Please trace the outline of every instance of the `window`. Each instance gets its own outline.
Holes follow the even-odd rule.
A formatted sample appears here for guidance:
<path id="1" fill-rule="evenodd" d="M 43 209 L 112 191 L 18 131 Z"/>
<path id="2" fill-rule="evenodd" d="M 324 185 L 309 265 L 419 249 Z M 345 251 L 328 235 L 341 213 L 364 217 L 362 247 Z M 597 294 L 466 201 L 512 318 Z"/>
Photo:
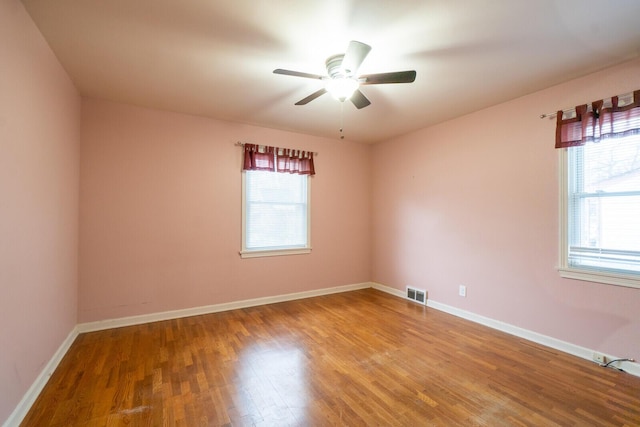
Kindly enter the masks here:
<path id="1" fill-rule="evenodd" d="M 599 142 L 561 149 L 562 213 L 561 265 L 560 270 L 562 276 L 571 278 L 640 288 L 640 134 L 632 134 L 627 136 L 604 138 Z"/>
<path id="2" fill-rule="evenodd" d="M 310 190 L 309 175 L 305 175 L 254 170 L 243 171 L 243 200 L 242 257 L 249 257 L 283 255 L 305 253 L 310 253 Z"/>
<path id="3" fill-rule="evenodd" d="M 242 144 L 244 148 L 242 182 L 242 249 L 240 253 L 242 258 L 306 253 L 310 253 L 310 184 L 309 177 L 315 175 L 314 152 L 252 144 Z"/>

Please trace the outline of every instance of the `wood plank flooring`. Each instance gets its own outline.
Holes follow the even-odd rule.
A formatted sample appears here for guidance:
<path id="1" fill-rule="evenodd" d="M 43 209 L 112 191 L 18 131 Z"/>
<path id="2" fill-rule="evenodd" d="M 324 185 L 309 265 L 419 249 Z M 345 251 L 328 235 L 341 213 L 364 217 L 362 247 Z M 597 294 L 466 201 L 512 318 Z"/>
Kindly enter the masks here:
<path id="1" fill-rule="evenodd" d="M 370 289 L 315 298 L 83 334 L 77 338 L 23 422 L 24 426 L 283 426 L 366 425 L 403 426 L 640 426 L 640 379 L 593 363 Z"/>

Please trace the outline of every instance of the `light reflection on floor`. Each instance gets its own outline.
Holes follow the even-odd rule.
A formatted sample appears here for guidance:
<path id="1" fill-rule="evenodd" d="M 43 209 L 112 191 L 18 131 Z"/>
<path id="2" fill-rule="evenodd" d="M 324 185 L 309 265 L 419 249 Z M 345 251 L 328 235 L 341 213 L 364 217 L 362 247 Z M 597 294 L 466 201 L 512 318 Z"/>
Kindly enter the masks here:
<path id="1" fill-rule="evenodd" d="M 252 420 L 257 423 L 301 423 L 306 417 L 308 398 L 307 383 L 308 379 L 307 366 L 308 360 L 303 350 L 289 343 L 283 344 L 275 342 L 253 346 L 243 350 L 239 356 L 239 360 L 236 381 L 237 403 L 249 414 L 261 414 L 262 420 Z"/>

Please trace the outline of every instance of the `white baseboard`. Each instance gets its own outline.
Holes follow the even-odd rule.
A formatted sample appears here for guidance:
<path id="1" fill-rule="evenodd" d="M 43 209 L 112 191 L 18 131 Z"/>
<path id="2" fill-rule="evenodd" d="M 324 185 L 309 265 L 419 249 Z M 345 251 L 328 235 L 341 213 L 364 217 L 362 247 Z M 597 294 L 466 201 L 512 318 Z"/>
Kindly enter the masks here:
<path id="1" fill-rule="evenodd" d="M 79 333 L 91 332 L 101 330 L 147 323 L 213 313 L 282 302 L 350 291 L 368 288 L 372 287 L 372 283 L 366 282 L 357 284 L 335 287 L 269 297 L 258 298 L 191 308 L 154 313 L 143 315 L 126 317 L 86 323 L 82 323 L 77 326 Z"/>
<path id="2" fill-rule="evenodd" d="M 427 306 L 470 321 L 481 324 L 542 345 L 591 361 L 594 350 L 583 347 L 525 329 L 451 306 L 428 299 Z M 640 376 L 640 364 L 632 362 L 617 362 L 616 366 L 635 376 Z M 372 287 L 379 290 L 405 299 L 404 293 L 400 290 L 377 283 L 373 283 Z M 616 360 L 622 358 L 613 355 L 605 354 L 606 360 Z"/>
<path id="3" fill-rule="evenodd" d="M 27 391 L 12 413 L 4 423 L 2 427 L 10 427 L 19 426 L 41 392 L 47 383 L 49 379 L 67 352 L 79 333 L 76 325 L 73 329 L 62 343 L 49 361 Z"/>
<path id="4" fill-rule="evenodd" d="M 377 283 L 372 283 L 371 287 L 373 288 L 381 291 L 401 298 L 406 299 L 405 293 L 401 290 Z"/>

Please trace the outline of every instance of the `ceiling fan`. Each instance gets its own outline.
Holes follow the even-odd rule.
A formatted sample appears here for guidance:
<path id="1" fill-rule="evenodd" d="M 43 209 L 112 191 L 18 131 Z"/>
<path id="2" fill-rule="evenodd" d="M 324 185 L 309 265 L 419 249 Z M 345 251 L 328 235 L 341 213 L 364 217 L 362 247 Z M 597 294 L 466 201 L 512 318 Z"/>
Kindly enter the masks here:
<path id="1" fill-rule="evenodd" d="M 359 110 L 371 104 L 368 98 L 359 90 L 359 86 L 364 85 L 399 83 L 410 83 L 415 81 L 416 75 L 415 70 L 361 75 L 357 76 L 357 71 L 371 49 L 369 45 L 356 41 L 350 41 L 346 53 L 331 56 L 326 61 L 327 76 L 318 75 L 283 69 L 275 69 L 273 73 L 321 80 L 326 83 L 325 87 L 298 101 L 295 105 L 304 105 L 328 92 L 341 102 L 350 99 Z"/>

